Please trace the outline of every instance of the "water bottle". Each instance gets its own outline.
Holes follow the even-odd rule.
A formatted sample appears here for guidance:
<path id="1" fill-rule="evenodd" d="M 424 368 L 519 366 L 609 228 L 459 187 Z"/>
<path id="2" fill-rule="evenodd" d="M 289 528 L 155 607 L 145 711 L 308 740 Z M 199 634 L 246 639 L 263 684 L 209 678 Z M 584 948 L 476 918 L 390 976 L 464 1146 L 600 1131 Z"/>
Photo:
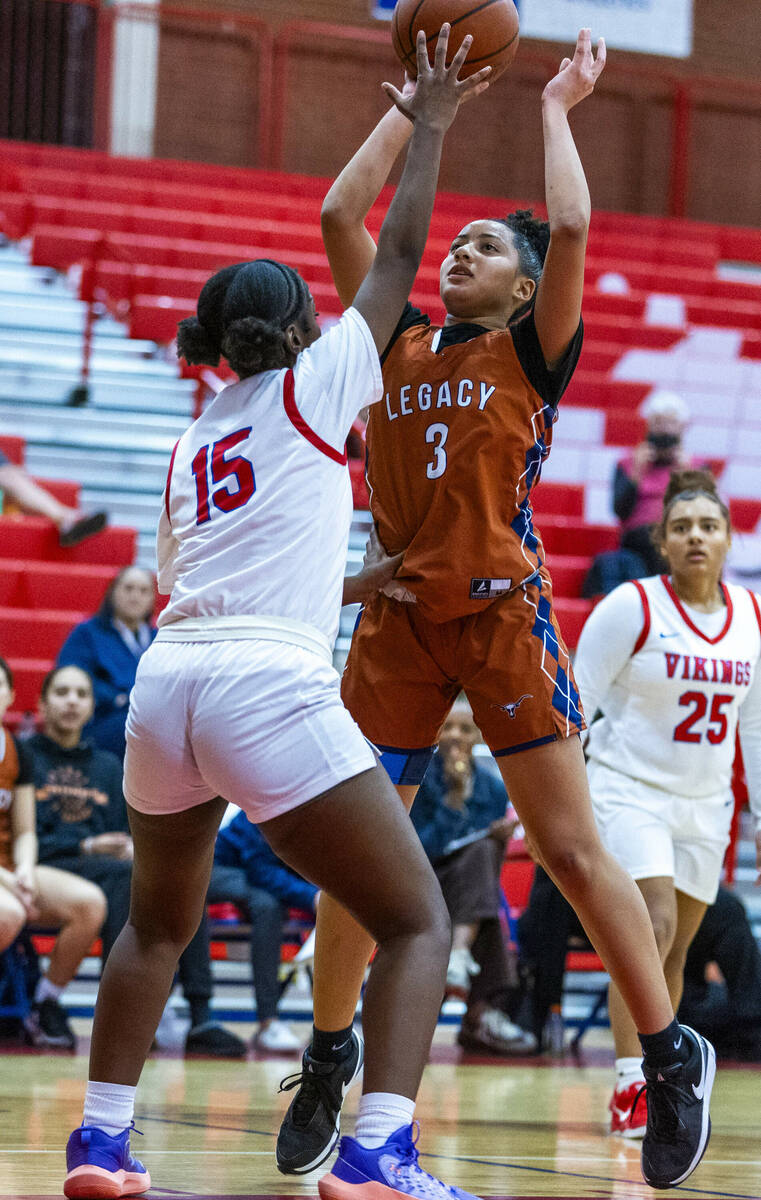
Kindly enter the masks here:
<path id="1" fill-rule="evenodd" d="M 564 1023 L 560 1004 L 552 1004 L 550 1008 L 542 1031 L 542 1046 L 543 1050 L 553 1056 L 561 1056 L 564 1052 Z"/>

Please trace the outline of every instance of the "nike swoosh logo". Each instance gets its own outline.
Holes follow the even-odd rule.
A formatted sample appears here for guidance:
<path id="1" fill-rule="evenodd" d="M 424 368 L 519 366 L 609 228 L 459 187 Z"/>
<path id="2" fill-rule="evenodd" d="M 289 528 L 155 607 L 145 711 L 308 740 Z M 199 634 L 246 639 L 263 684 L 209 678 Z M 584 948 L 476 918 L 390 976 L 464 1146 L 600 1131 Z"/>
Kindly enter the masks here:
<path id="1" fill-rule="evenodd" d="M 674 1049 L 677 1050 L 681 1047 L 683 1040 L 683 1036 L 680 1036 L 680 1038 L 677 1043 L 676 1041 L 674 1044 Z"/>
<path id="2" fill-rule="evenodd" d="M 670 633 L 666 633 L 660 632 L 658 636 L 662 639 L 672 638 L 678 636 L 678 633 L 674 632 Z"/>
<path id="3" fill-rule="evenodd" d="M 706 1084 L 705 1072 L 704 1073 L 699 1086 L 692 1084 L 692 1089 L 696 1099 L 701 1102 L 704 1097 Z"/>

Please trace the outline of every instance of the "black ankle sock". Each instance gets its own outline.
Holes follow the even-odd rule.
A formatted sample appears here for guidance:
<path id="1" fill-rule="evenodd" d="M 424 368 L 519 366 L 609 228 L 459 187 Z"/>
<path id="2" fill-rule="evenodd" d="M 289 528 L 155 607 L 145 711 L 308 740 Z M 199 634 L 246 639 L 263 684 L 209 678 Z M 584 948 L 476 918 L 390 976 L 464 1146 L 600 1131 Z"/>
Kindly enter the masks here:
<path id="1" fill-rule="evenodd" d="M 670 1024 L 663 1030 L 657 1033 L 649 1035 L 638 1034 L 646 1064 L 652 1067 L 668 1067 L 678 1063 L 686 1062 L 689 1057 L 690 1049 L 687 1040 L 684 1036 L 678 1022 L 675 1017 Z"/>
<path id="2" fill-rule="evenodd" d="M 352 1037 L 352 1025 L 344 1029 L 337 1031 L 321 1031 L 314 1025 L 310 1053 L 317 1062 L 341 1062 L 351 1053 Z"/>
<path id="3" fill-rule="evenodd" d="M 210 1020 L 210 1011 L 208 997 L 186 997 L 190 1009 L 191 1027 L 195 1028 L 206 1023 Z"/>

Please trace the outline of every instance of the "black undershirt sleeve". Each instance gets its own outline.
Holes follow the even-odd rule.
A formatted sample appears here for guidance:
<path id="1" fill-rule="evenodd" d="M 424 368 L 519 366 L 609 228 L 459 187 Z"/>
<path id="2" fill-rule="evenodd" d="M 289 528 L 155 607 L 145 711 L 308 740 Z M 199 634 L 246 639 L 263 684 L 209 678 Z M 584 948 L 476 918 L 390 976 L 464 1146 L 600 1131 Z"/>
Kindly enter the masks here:
<path id="1" fill-rule="evenodd" d="M 551 371 L 546 364 L 534 321 L 534 310 L 533 305 L 523 317 L 508 326 L 521 365 L 529 381 L 543 400 L 553 408 L 557 408 L 560 400 L 569 383 L 577 365 L 583 342 L 583 323 L 581 319 L 576 332 L 560 362 Z"/>
<path id="2" fill-rule="evenodd" d="M 19 774 L 15 786 L 20 786 L 34 783 L 33 766 L 30 755 L 22 742 L 15 738 L 13 738 L 16 747 L 19 766 Z"/>
<path id="3" fill-rule="evenodd" d="M 403 332 L 416 325 L 430 326 L 430 317 L 407 301 L 399 321 L 388 343 L 380 357 L 381 364 L 383 364 L 394 344 Z"/>
<path id="4" fill-rule="evenodd" d="M 622 464 L 618 463 L 615 468 L 613 488 L 613 507 L 615 515 L 622 521 L 628 519 L 634 509 L 637 500 L 638 492 L 637 484 L 632 480 L 625 470 Z"/>

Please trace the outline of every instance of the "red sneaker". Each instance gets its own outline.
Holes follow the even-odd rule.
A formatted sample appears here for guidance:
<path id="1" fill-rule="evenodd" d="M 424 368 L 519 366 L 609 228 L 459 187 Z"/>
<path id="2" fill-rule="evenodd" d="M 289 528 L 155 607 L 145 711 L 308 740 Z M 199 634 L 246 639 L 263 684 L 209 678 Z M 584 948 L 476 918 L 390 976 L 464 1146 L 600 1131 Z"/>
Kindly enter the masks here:
<path id="1" fill-rule="evenodd" d="M 643 1079 L 624 1088 L 615 1090 L 609 1104 L 611 1114 L 610 1133 L 633 1139 L 643 1138 L 647 1127 L 647 1103 Z"/>

